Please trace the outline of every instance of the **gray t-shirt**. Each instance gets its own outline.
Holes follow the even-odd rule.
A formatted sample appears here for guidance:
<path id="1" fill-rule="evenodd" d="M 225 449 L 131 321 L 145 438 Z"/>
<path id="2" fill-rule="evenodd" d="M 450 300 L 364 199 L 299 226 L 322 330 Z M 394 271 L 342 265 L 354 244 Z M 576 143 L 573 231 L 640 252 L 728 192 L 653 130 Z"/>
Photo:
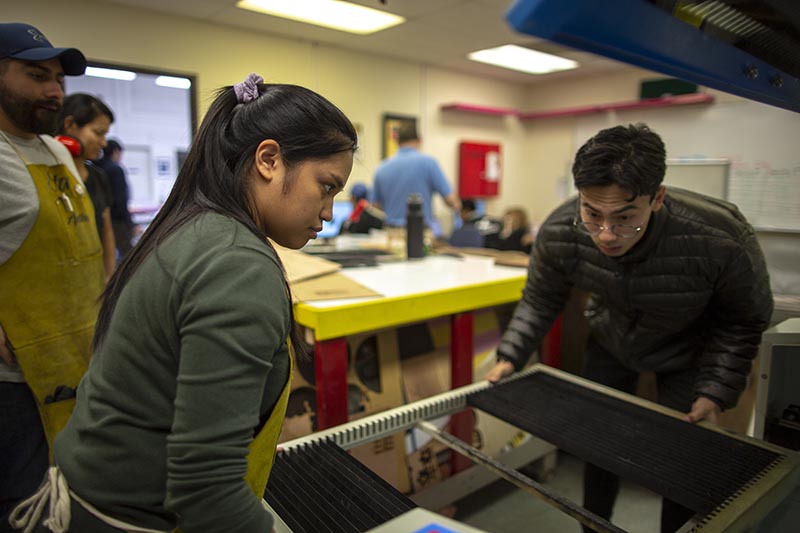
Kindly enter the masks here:
<path id="1" fill-rule="evenodd" d="M 25 163 L 16 152 L 21 152 L 29 164 L 43 164 L 52 165 L 63 162 L 75 177 L 80 179 L 73 160 L 66 148 L 50 136 L 42 135 L 33 139 L 24 139 L 5 133 L 13 146 L 0 134 L 0 212 L 0 264 L 5 263 L 17 250 L 27 237 L 38 216 L 39 202 L 35 185 Z M 0 359 L 0 382 L 25 382 L 19 368 L 11 369 Z"/>

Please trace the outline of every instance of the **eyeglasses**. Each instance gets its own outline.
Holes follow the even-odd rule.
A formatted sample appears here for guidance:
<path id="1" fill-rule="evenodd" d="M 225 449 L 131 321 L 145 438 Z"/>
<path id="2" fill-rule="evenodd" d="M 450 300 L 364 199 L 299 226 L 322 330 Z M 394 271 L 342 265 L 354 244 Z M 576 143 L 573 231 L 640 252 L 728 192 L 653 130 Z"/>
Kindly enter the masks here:
<path id="1" fill-rule="evenodd" d="M 591 222 L 586 222 L 576 218 L 573 222 L 573 226 L 583 233 L 593 236 L 598 235 L 607 229 L 620 238 L 630 238 L 634 237 L 642 230 L 643 226 L 636 226 L 617 224 L 606 226 Z"/>

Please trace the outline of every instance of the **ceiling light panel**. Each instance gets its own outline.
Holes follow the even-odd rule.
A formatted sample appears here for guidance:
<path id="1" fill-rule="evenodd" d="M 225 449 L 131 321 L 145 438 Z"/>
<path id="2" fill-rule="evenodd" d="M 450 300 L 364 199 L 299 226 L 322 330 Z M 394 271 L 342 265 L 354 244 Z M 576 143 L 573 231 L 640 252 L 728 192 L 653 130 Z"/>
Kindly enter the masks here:
<path id="1" fill-rule="evenodd" d="M 404 18 L 387 12 L 339 0 L 240 0 L 236 5 L 237 7 L 265 14 L 352 33 L 366 35 L 406 22 Z"/>
<path id="2" fill-rule="evenodd" d="M 84 75 L 96 77 L 129 81 L 135 80 L 137 76 L 135 72 L 116 69 L 103 68 L 87 66 Z"/>
<path id="3" fill-rule="evenodd" d="M 543 74 L 577 68 L 579 65 L 576 61 L 514 45 L 506 45 L 478 51 L 468 54 L 468 59 L 500 67 L 532 74 Z"/>
<path id="4" fill-rule="evenodd" d="M 188 78 L 167 76 L 162 76 L 157 77 L 155 81 L 156 85 L 164 87 L 174 88 L 179 89 L 189 89 L 191 86 L 191 82 Z"/>

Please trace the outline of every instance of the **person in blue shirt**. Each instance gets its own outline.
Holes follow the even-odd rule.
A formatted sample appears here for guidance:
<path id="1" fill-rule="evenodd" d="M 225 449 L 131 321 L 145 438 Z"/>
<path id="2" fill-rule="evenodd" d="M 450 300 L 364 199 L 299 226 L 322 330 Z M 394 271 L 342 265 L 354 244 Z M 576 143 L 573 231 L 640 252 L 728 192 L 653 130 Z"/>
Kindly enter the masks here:
<path id="1" fill-rule="evenodd" d="M 423 213 L 426 226 L 433 227 L 432 202 L 434 193 L 441 195 L 445 203 L 457 212 L 461 207 L 459 199 L 453 192 L 443 172 L 434 158 L 419 152 L 421 141 L 414 126 L 403 126 L 398 133 L 399 149 L 394 156 L 382 162 L 375 172 L 372 203 L 386 213 L 385 225 L 389 226 L 402 227 L 406 226 L 406 205 L 409 195 L 415 193 L 420 194 L 423 200 Z"/>

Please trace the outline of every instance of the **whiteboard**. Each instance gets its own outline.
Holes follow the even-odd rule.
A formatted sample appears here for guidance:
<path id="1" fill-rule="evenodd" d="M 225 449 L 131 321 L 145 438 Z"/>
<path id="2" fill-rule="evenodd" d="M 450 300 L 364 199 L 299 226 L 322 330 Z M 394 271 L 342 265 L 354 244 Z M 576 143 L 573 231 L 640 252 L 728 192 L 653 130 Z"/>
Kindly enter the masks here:
<path id="1" fill-rule="evenodd" d="M 644 122 L 664 140 L 669 160 L 727 159 L 731 162 L 726 199 L 736 204 L 751 223 L 758 228 L 800 231 L 800 114 L 747 100 L 736 99 L 703 106 L 674 107 L 622 110 L 577 118 L 575 132 L 575 150 L 601 129 L 621 124 Z"/>
<path id="2" fill-rule="evenodd" d="M 726 159 L 680 159 L 676 160 L 668 159 L 666 171 L 663 183 L 668 187 L 677 187 L 686 189 L 723 200 L 727 200 L 728 196 L 730 165 L 730 161 Z"/>
<path id="3" fill-rule="evenodd" d="M 726 159 L 679 159 L 673 160 L 667 159 L 666 164 L 666 170 L 663 182 L 667 187 L 677 187 L 724 200 L 728 199 L 730 168 L 730 161 Z M 569 180 L 567 192 L 567 197 L 578 193 L 573 180 Z"/>

